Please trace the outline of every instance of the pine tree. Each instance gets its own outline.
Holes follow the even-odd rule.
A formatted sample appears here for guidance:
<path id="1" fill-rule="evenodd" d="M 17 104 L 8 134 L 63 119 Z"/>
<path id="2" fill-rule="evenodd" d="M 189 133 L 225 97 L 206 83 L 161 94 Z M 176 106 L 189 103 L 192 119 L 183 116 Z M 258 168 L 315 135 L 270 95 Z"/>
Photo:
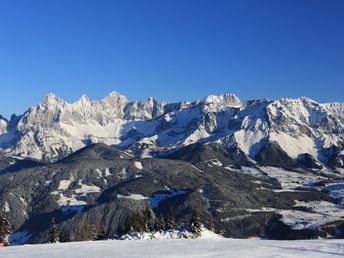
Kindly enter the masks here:
<path id="1" fill-rule="evenodd" d="M 71 238 L 69 232 L 65 229 L 63 229 L 59 231 L 59 235 L 58 236 L 59 242 L 70 242 L 71 240 Z"/>
<path id="2" fill-rule="evenodd" d="M 131 229 L 131 225 L 130 224 L 131 218 L 125 218 L 124 223 L 119 225 L 118 226 L 116 234 L 118 236 L 120 236 L 130 233 Z"/>
<path id="3" fill-rule="evenodd" d="M 76 240 L 81 241 L 87 241 L 91 240 L 91 229 L 90 224 L 86 217 L 81 217 L 83 218 L 79 221 L 78 226 L 77 235 Z"/>
<path id="4" fill-rule="evenodd" d="M 201 222 L 200 215 L 199 211 L 196 209 L 194 209 L 193 212 L 190 223 L 190 230 L 194 235 L 197 238 L 201 236 L 202 230 L 202 226 Z"/>
<path id="5" fill-rule="evenodd" d="M 103 226 L 100 222 L 98 225 L 97 232 L 97 239 L 95 240 L 102 240 L 106 239 L 106 234 Z"/>
<path id="6" fill-rule="evenodd" d="M 166 229 L 176 229 L 177 227 L 177 226 L 174 214 L 172 207 L 170 207 L 170 210 L 166 218 L 166 223 L 165 221 Z"/>
<path id="7" fill-rule="evenodd" d="M 135 212 L 131 218 L 130 217 L 129 224 L 129 232 L 143 232 L 144 230 L 144 222 L 143 217 L 140 212 Z"/>
<path id="8" fill-rule="evenodd" d="M 8 216 L 5 210 L 0 214 L 0 243 L 5 243 L 3 244 L 7 245 L 9 244 L 8 237 L 11 232 L 11 226 L 9 222 Z"/>
<path id="9" fill-rule="evenodd" d="M 98 239 L 98 234 L 96 226 L 94 224 L 90 224 L 89 227 L 89 240 L 94 241 Z"/>
<path id="10" fill-rule="evenodd" d="M 164 231 L 166 227 L 164 218 L 163 217 L 161 213 L 160 216 L 157 218 L 155 227 L 157 231 Z"/>
<path id="11" fill-rule="evenodd" d="M 49 243 L 54 243 L 58 242 L 58 229 L 56 224 L 55 221 L 54 217 L 53 216 L 50 223 L 49 234 Z"/>
<path id="12" fill-rule="evenodd" d="M 147 205 L 143 211 L 142 217 L 143 219 L 143 228 L 144 232 L 149 232 L 151 229 L 151 222 L 152 216 L 151 211 L 148 205 Z"/>

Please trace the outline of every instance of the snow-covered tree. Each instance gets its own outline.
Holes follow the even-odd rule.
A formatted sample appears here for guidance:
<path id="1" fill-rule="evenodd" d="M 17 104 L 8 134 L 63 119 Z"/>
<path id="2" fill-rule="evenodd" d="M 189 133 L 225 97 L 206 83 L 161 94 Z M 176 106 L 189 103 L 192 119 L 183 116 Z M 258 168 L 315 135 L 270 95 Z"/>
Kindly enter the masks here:
<path id="1" fill-rule="evenodd" d="M 4 210 L 0 215 L 0 243 L 5 243 L 3 244 L 8 245 L 9 243 L 8 239 L 9 235 L 11 232 L 11 226 L 8 217 L 7 212 Z"/>
<path id="2" fill-rule="evenodd" d="M 54 243 L 58 242 L 58 229 L 56 224 L 55 221 L 54 217 L 53 216 L 50 223 L 49 234 L 49 243 Z"/>
<path id="3" fill-rule="evenodd" d="M 105 239 L 105 232 L 104 228 L 101 223 L 97 222 L 93 224 L 89 224 L 88 229 L 89 233 L 88 234 L 88 240 L 90 240 L 92 241 Z"/>
<path id="4" fill-rule="evenodd" d="M 164 231 L 166 227 L 165 222 L 165 221 L 162 214 L 159 214 L 161 215 L 157 218 L 155 226 L 156 230 L 160 231 Z"/>
<path id="5" fill-rule="evenodd" d="M 201 236 L 202 231 L 202 227 L 200 215 L 199 211 L 196 209 L 194 209 L 193 212 L 190 223 L 190 231 L 194 234 L 196 238 Z"/>
<path id="6" fill-rule="evenodd" d="M 166 229 L 175 229 L 177 226 L 174 214 L 172 207 L 170 207 L 170 210 L 167 216 L 166 217 L 165 226 L 166 224 Z"/>

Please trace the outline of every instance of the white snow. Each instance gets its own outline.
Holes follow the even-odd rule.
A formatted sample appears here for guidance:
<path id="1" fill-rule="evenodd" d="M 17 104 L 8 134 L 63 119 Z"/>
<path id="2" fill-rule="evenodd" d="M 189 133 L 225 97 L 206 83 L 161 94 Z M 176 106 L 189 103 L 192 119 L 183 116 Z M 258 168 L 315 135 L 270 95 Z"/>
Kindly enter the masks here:
<path id="1" fill-rule="evenodd" d="M 148 199 L 148 197 L 146 197 L 140 194 L 135 194 L 125 195 L 117 194 L 117 198 L 122 199 L 120 198 L 135 200 L 137 201 L 144 200 Z"/>
<path id="2" fill-rule="evenodd" d="M 10 212 L 10 208 L 8 202 L 5 202 L 4 208 L 5 212 Z"/>
<path id="3" fill-rule="evenodd" d="M 283 210 L 278 212 L 283 216 L 282 221 L 296 230 L 308 228 L 310 229 L 315 228 L 318 226 L 337 221 L 344 221 L 344 211 L 342 205 L 335 204 L 325 201 L 319 201 L 305 202 L 297 201 L 295 207 L 305 207 L 311 210 L 310 211 L 290 210 Z"/>
<path id="4" fill-rule="evenodd" d="M 220 161 L 216 159 L 211 159 L 213 160 L 208 160 L 207 162 L 208 166 L 213 167 L 213 165 L 217 166 L 221 166 L 220 167 L 224 165 L 220 162 Z"/>
<path id="5" fill-rule="evenodd" d="M 58 160 L 60 151 L 73 152 L 85 146 L 85 142 L 90 143 L 102 142 L 111 145 L 118 145 L 122 147 L 127 147 L 136 143 L 148 145 L 139 149 L 141 156 L 149 159 L 152 153 L 159 150 L 168 151 L 175 148 L 191 144 L 201 140 L 208 141 L 218 140 L 229 147 L 236 146 L 250 157 L 254 157 L 268 139 L 277 142 L 290 156 L 294 158 L 303 153 L 309 153 L 316 159 L 324 160 L 323 147 L 340 146 L 344 136 L 334 132 L 333 125 L 337 125 L 336 131 L 341 132 L 344 127 L 344 104 L 338 103 L 319 104 L 307 98 L 270 100 L 264 99 L 242 103 L 235 95 L 229 94 L 218 96 L 211 95 L 192 103 L 188 102 L 180 102 L 168 108 L 169 104 L 165 102 L 156 102 L 152 97 L 146 100 L 129 102 L 126 97 L 116 93 L 111 93 L 105 99 L 92 101 L 84 95 L 74 103 L 69 103 L 51 94 L 24 113 L 15 128 L 20 134 L 20 138 L 14 130 L 7 132 L 6 121 L 0 119 L 0 142 L 6 143 L 14 141 L 13 147 L 8 149 L 8 154 L 39 159 L 44 157 L 53 161 Z M 141 135 L 138 139 L 134 134 Z"/>
<path id="6" fill-rule="evenodd" d="M 279 213 L 283 216 L 282 219 L 283 223 L 287 225 L 291 226 L 292 229 L 297 230 L 308 228 L 314 228 L 317 226 L 325 224 L 335 220 L 327 217 L 320 214 L 295 210 L 284 210 Z"/>
<path id="7" fill-rule="evenodd" d="M 172 229 L 163 231 L 141 232 L 135 232 L 124 235 L 119 238 L 119 240 L 157 240 L 178 239 L 193 239 L 195 238 L 194 234 L 190 232 L 185 229 Z M 197 238 L 199 239 L 222 239 L 223 237 L 204 227 L 202 227 L 202 229 L 201 236 Z"/>
<path id="8" fill-rule="evenodd" d="M 164 115 L 164 120 L 167 122 L 171 121 L 173 118 L 172 119 L 171 114 L 168 114 Z"/>
<path id="9" fill-rule="evenodd" d="M 58 197 L 57 202 L 60 206 L 62 212 L 75 212 L 80 213 L 84 208 L 87 204 L 85 201 L 77 199 L 81 196 L 86 196 L 91 193 L 96 193 L 101 191 L 101 190 L 98 186 L 92 185 L 88 185 L 82 184 L 82 182 L 80 179 L 78 184 L 79 188 L 74 190 L 74 194 L 65 195 L 64 190 L 68 189 L 70 185 L 71 181 L 72 180 L 61 180 L 60 182 L 59 189 L 56 191 L 51 192 L 52 195 L 56 195 Z"/>
<path id="10" fill-rule="evenodd" d="M 73 181 L 73 179 L 69 179 L 71 180 L 61 180 L 59 183 L 58 191 L 59 190 L 67 190 L 70 185 Z"/>
<path id="11" fill-rule="evenodd" d="M 53 192 L 50 194 L 58 195 L 59 199 L 58 198 L 57 202 L 61 207 L 68 206 L 78 206 L 85 205 L 88 204 L 84 201 L 81 201 L 76 198 L 77 196 L 75 195 L 67 196 L 62 193 L 57 192 Z"/>
<path id="12" fill-rule="evenodd" d="M 291 171 L 285 170 L 281 168 L 271 167 L 259 167 L 259 169 L 263 171 L 265 173 L 270 177 L 275 178 L 278 180 L 281 185 L 283 189 L 282 191 L 294 190 L 295 188 L 300 187 L 307 187 L 318 181 L 325 180 L 326 178 L 322 176 L 318 176 L 311 173 L 302 173 Z"/>
<path id="13" fill-rule="evenodd" d="M 142 170 L 143 168 L 143 166 L 141 162 L 139 161 L 134 161 L 134 165 L 137 169 Z"/>
<path id="14" fill-rule="evenodd" d="M 105 170 L 105 174 L 106 178 L 107 176 L 111 176 L 112 174 L 110 172 L 109 168 L 106 168 Z"/>
<path id="15" fill-rule="evenodd" d="M 79 195 L 85 196 L 91 193 L 96 193 L 101 191 L 101 188 L 97 186 L 93 185 L 88 185 L 82 184 L 81 180 L 79 180 L 79 184 L 80 188 L 76 189 L 75 188 L 75 193 Z"/>
<path id="16" fill-rule="evenodd" d="M 24 198 L 20 196 L 19 197 L 20 201 L 22 202 L 24 206 L 27 206 L 27 204 Z"/>
<path id="17" fill-rule="evenodd" d="M 141 157 L 142 159 L 151 158 L 152 158 L 152 155 L 149 153 L 151 152 L 150 148 L 146 148 L 142 150 Z"/>
<path id="18" fill-rule="evenodd" d="M 343 205 L 339 204 L 336 204 L 324 201 L 314 201 L 312 202 L 297 202 L 295 206 L 307 207 L 310 211 L 296 210 L 280 210 L 267 207 L 257 210 L 246 210 L 250 212 L 255 212 L 274 211 L 282 215 L 282 221 L 294 229 L 315 228 L 320 225 L 336 221 L 344 221 L 344 212 Z M 242 167 L 242 170 L 233 169 L 231 170 L 241 173 L 249 174 L 258 178 L 265 178 L 269 177 L 277 179 L 283 189 L 276 189 L 275 192 L 292 192 L 297 191 L 302 192 L 295 189 L 299 187 L 314 188 L 314 182 L 315 183 L 319 181 L 326 180 L 326 177 L 306 172 L 301 173 L 292 171 L 288 171 L 281 168 L 269 167 L 259 167 L 259 169 L 246 167 Z M 319 189 L 326 189 L 330 191 L 330 196 L 337 198 L 344 197 L 344 183 L 333 183 L 327 185 L 324 187 L 315 187 Z M 326 171 L 322 172 L 326 175 Z"/>
<path id="19" fill-rule="evenodd" d="M 120 178 L 123 180 L 127 180 L 129 176 L 128 177 L 128 173 L 126 169 L 127 168 L 123 168 L 119 174 Z"/>
<path id="20" fill-rule="evenodd" d="M 103 174 L 101 170 L 99 169 L 95 169 L 95 170 L 97 173 L 98 174 L 98 178 L 102 178 L 103 176 Z"/>
<path id="21" fill-rule="evenodd" d="M 191 133 L 188 137 L 183 140 L 183 145 L 187 145 L 192 144 L 197 142 L 201 139 L 203 139 L 208 137 L 211 135 L 205 130 L 204 126 L 199 126 L 196 130 Z"/>
<path id="22" fill-rule="evenodd" d="M 225 169 L 233 171 L 238 173 L 242 173 L 246 174 L 259 178 L 266 178 L 267 176 L 264 172 L 253 167 L 246 167 L 244 166 L 240 169 L 238 169 L 229 167 L 225 167 Z"/>
<path id="23" fill-rule="evenodd" d="M 237 143 L 239 148 L 247 155 L 251 157 L 254 157 L 262 147 L 264 145 L 260 142 L 262 142 L 265 137 L 266 139 L 267 133 L 264 131 L 244 129 L 237 131 L 234 133 L 234 137 Z M 245 121 L 244 119 L 243 124 Z"/>
<path id="24" fill-rule="evenodd" d="M 317 158 L 317 148 L 315 144 L 314 139 L 305 135 L 294 137 L 282 132 L 278 132 L 280 133 L 270 133 L 270 141 L 274 141 L 278 143 L 289 156 L 293 158 L 297 158 L 299 154 L 306 153 L 311 154 L 316 160 Z"/>
<path id="25" fill-rule="evenodd" d="M 125 258 L 215 258 L 223 258 L 227 257 L 242 258 L 302 258 L 306 257 L 319 258 L 339 257 L 344 255 L 344 240 L 316 240 L 282 241 L 247 239 L 178 239 L 174 240 L 134 241 L 123 241 L 115 240 L 78 242 L 36 245 L 13 246 L 4 248 L 0 248 L 0 256 L 8 258 L 59 258 L 63 257 L 84 258 L 97 258 L 101 257 L 108 258 L 112 257 Z"/>
<path id="26" fill-rule="evenodd" d="M 82 211 L 87 204 L 85 201 L 77 199 L 82 196 L 86 196 L 91 193 L 96 193 L 101 191 L 101 188 L 97 187 L 99 186 L 82 184 L 82 180 L 79 180 L 78 184 L 79 188 L 74 190 L 74 194 L 65 195 L 64 190 L 68 189 L 68 188 L 70 184 L 69 180 L 63 180 L 60 182 L 59 190 L 51 192 L 51 194 L 58 196 L 57 202 L 60 206 L 62 212 L 71 212 L 71 211 L 79 213 Z M 62 181 L 63 181 L 62 186 L 61 183 Z"/>

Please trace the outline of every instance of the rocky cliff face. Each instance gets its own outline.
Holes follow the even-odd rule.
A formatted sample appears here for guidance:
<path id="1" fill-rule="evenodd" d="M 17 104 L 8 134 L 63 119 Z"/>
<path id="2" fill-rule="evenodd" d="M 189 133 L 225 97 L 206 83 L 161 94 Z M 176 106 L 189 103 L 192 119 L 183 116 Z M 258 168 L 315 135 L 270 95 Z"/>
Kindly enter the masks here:
<path id="1" fill-rule="evenodd" d="M 0 118 L 0 147 L 8 153 L 12 155 L 48 161 L 55 161 L 66 156 L 87 145 L 100 142 L 126 149 L 130 148 L 137 156 L 146 157 L 168 154 L 190 144 L 209 142 L 218 142 L 228 150 L 236 149 L 242 152 L 250 159 L 255 160 L 260 151 L 264 150 L 270 145 L 276 146 L 284 151 L 287 156 L 295 160 L 301 160 L 304 155 L 308 155 L 316 162 L 325 166 L 338 167 L 343 167 L 344 117 L 344 104 L 340 103 L 321 104 L 307 98 L 266 100 L 266 99 L 249 101 L 242 103 L 234 94 L 227 94 L 219 96 L 208 96 L 203 99 L 192 102 L 169 103 L 156 101 L 152 98 L 142 101 L 129 102 L 126 97 L 114 92 L 103 99 L 98 101 L 93 101 L 84 95 L 74 103 L 68 103 L 52 94 L 50 94 L 37 105 L 32 107 L 20 117 L 13 117 L 10 121 Z"/>
<path id="2" fill-rule="evenodd" d="M 3 118 L 0 114 L 0 135 L 8 133 L 7 132 L 8 123 L 7 119 Z"/>

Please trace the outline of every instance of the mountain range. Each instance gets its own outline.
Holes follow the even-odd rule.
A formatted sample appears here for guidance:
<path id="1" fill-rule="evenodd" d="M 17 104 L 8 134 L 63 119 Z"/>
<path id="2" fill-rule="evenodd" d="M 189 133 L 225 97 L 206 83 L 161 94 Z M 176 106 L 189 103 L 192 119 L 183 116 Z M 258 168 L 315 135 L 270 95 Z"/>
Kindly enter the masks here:
<path id="1" fill-rule="evenodd" d="M 308 98 L 240 101 L 235 95 L 208 96 L 193 102 L 184 101 L 176 103 L 159 102 L 152 98 L 141 101 L 131 101 L 114 91 L 102 100 L 91 100 L 84 95 L 74 103 L 69 103 L 51 94 L 19 116 L 13 115 L 10 120 L 0 116 L 0 207 L 8 212 L 13 230 L 10 240 L 12 244 L 35 243 L 47 243 L 50 218 L 54 217 L 61 231 L 68 232 L 70 240 L 86 240 L 80 229 L 88 224 L 101 223 L 105 230 L 105 235 L 110 238 L 122 231 L 125 223 L 134 213 L 149 206 L 154 218 L 166 214 L 173 208 L 178 224 L 187 224 L 195 206 L 201 211 L 202 223 L 209 229 L 226 237 L 262 237 L 271 239 L 330 238 L 344 238 L 344 232 L 344 103 L 318 103 Z"/>
<path id="2" fill-rule="evenodd" d="M 308 98 L 288 99 L 289 98 L 271 100 L 265 99 L 242 102 L 234 94 L 226 94 L 219 96 L 209 96 L 193 102 L 184 101 L 176 103 L 159 102 L 152 98 L 140 101 L 128 101 L 125 96 L 113 92 L 101 100 L 91 100 L 84 95 L 74 103 L 69 103 L 49 93 L 42 101 L 19 116 L 13 115 L 9 121 L 0 116 L 0 148 L 10 155 L 52 162 L 65 157 L 79 149 L 94 143 L 103 143 L 132 151 L 136 157 L 160 157 L 177 151 L 181 148 L 196 143 L 216 142 L 228 150 L 235 151 L 249 160 L 263 164 L 278 165 L 282 160 L 269 160 L 271 152 L 286 157 L 290 166 L 327 166 L 337 168 L 344 166 L 344 103 L 320 104 Z"/>

